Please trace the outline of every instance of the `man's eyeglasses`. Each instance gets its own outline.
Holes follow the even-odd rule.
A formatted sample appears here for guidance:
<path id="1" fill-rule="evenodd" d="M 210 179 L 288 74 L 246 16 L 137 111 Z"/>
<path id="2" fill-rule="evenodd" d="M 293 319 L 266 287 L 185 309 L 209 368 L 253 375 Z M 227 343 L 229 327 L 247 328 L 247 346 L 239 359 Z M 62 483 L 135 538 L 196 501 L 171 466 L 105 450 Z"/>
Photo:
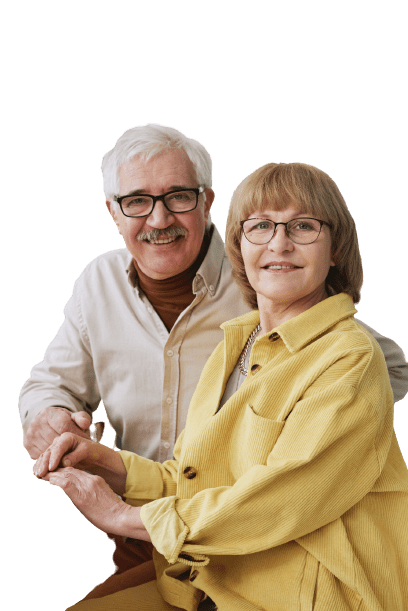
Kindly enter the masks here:
<path id="1" fill-rule="evenodd" d="M 198 201 L 198 197 L 206 188 L 201 186 L 198 188 L 194 188 L 183 190 L 177 190 L 168 192 L 161 195 L 155 196 L 148 194 L 127 195 L 118 197 L 114 196 L 113 198 L 120 206 L 122 212 L 125 216 L 134 218 L 147 216 L 151 214 L 157 201 L 162 201 L 167 210 L 173 213 L 183 213 L 191 211 L 197 207 Z"/>
<path id="2" fill-rule="evenodd" d="M 242 220 L 240 224 L 247 240 L 254 244 L 260 245 L 268 243 L 272 239 L 275 234 L 277 225 L 284 225 L 287 234 L 293 242 L 304 245 L 313 243 L 319 237 L 323 224 L 330 225 L 324 221 L 311 218 L 301 218 L 293 219 L 286 223 L 276 223 L 270 219 L 260 218 L 253 218 Z"/>

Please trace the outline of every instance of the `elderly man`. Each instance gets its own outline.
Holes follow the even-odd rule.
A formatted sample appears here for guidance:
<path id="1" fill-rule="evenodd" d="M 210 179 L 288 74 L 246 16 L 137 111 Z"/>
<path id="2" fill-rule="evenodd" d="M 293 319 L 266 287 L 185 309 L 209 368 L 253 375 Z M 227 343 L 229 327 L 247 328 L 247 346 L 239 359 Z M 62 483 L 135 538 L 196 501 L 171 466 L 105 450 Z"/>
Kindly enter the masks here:
<path id="1" fill-rule="evenodd" d="M 209 213 L 214 197 L 211 180 L 211 159 L 203 146 L 173 129 L 152 125 L 127 130 L 104 159 L 102 165 L 107 207 L 125 241 L 126 249 L 106 253 L 90 263 L 76 283 L 73 296 L 66 306 L 64 323 L 48 349 L 43 362 L 34 367 L 30 378 L 22 389 L 20 407 L 25 435 L 24 444 L 32 458 L 37 458 L 57 436 L 67 430 L 86 437 L 92 413 L 103 399 L 109 419 L 117 434 L 117 446 L 155 460 L 171 459 L 174 442 L 184 426 L 189 403 L 205 361 L 221 338 L 220 324 L 249 310 L 233 281 L 220 236 L 209 220 Z M 114 557 L 119 571 L 87 597 L 97 597 L 138 584 L 155 576 L 152 570 L 150 543 L 116 539 L 117 547 Z M 380 343 L 385 354 L 396 401 L 404 397 L 408 387 L 408 367 L 402 352 L 396 344 L 370 330 Z"/>

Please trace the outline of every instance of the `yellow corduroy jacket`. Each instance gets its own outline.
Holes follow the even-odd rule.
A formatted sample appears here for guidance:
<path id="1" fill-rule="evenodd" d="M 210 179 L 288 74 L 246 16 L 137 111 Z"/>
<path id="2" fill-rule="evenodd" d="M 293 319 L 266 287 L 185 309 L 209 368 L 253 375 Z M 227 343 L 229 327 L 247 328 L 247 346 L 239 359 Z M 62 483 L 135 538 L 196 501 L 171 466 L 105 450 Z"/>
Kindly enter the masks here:
<path id="1" fill-rule="evenodd" d="M 228 379 L 250 333 L 260 320 L 257 310 L 224 324 L 225 339 L 216 349 L 204 369 L 190 406 L 186 427 L 175 446 L 175 460 L 160 464 L 127 452 L 120 452 L 128 472 L 126 493 L 127 503 L 142 505 L 141 516 L 156 549 L 157 586 L 165 602 L 189 611 L 196 609 L 203 591 L 212 598 L 220 611 L 408 611 L 408 473 L 393 430 L 393 398 L 382 353 L 375 341 L 354 319 L 355 308 L 349 295 L 341 294 L 329 298 L 256 339 L 251 351 L 248 377 L 236 393 L 216 412 Z"/>

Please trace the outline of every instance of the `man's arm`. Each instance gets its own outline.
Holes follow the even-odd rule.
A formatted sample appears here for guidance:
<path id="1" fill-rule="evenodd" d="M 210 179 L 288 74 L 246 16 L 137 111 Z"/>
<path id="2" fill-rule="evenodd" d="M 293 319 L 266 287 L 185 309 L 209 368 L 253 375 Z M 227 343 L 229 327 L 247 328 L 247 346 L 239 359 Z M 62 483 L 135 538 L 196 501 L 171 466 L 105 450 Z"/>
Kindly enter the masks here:
<path id="1" fill-rule="evenodd" d="M 44 360 L 33 368 L 30 378 L 23 387 L 20 397 L 20 412 L 24 433 L 24 445 L 32 458 L 37 458 L 52 442 L 54 438 L 65 432 L 72 432 L 78 435 L 89 437 L 85 432 L 91 421 L 91 414 L 97 407 L 100 401 L 100 396 L 93 365 L 90 343 L 81 310 L 81 293 L 80 288 L 82 277 L 77 282 L 74 292 L 65 309 L 65 320 L 55 338 L 47 349 Z"/>
<path id="2" fill-rule="evenodd" d="M 363 322 L 356 319 L 357 322 L 361 325 L 373 336 L 380 346 L 385 358 L 395 402 L 402 400 L 408 392 L 408 365 L 403 350 L 392 340 L 380 334 L 375 330 Z"/>

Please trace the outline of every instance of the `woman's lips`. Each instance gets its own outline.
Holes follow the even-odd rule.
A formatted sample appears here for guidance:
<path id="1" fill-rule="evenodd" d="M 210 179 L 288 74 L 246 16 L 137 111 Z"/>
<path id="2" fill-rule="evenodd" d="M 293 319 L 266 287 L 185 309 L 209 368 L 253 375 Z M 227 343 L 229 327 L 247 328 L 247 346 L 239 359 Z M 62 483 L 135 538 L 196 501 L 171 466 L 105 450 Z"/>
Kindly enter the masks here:
<path id="1" fill-rule="evenodd" d="M 277 271 L 293 271 L 297 269 L 301 269 L 301 267 L 296 265 L 295 264 L 290 262 L 283 261 L 281 262 L 271 262 L 266 265 L 262 266 L 263 269 L 265 269 Z"/>

